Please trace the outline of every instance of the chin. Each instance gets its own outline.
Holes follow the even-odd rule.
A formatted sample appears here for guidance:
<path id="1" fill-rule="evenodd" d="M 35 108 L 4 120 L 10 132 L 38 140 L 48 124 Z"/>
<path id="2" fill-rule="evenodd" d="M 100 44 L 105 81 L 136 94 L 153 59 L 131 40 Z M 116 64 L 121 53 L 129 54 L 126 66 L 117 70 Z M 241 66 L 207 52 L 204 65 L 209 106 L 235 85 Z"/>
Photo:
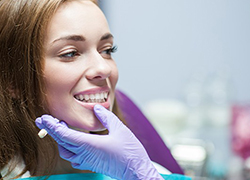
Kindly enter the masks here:
<path id="1" fill-rule="evenodd" d="M 94 132 L 95 133 L 102 132 L 108 130 L 104 127 L 101 129 L 102 128 L 94 130 L 90 130 L 89 132 Z"/>
<path id="2" fill-rule="evenodd" d="M 99 120 L 96 119 L 92 121 L 94 123 L 86 124 L 81 124 L 67 125 L 72 129 L 74 129 L 78 131 L 87 132 L 97 132 L 106 130 L 106 129 Z"/>
<path id="3" fill-rule="evenodd" d="M 95 123 L 95 125 L 88 128 L 88 131 L 93 132 L 97 132 L 106 130 L 106 128 L 102 125 L 100 121 L 98 121 L 96 125 Z"/>
<path id="4" fill-rule="evenodd" d="M 81 128 L 80 126 L 80 129 L 78 125 L 78 127 L 73 126 L 69 126 L 69 128 L 79 131 L 88 133 L 91 132 L 101 132 L 106 130 L 106 128 L 102 125 L 103 126 L 93 127 L 89 127 L 85 128 L 87 127 Z"/>

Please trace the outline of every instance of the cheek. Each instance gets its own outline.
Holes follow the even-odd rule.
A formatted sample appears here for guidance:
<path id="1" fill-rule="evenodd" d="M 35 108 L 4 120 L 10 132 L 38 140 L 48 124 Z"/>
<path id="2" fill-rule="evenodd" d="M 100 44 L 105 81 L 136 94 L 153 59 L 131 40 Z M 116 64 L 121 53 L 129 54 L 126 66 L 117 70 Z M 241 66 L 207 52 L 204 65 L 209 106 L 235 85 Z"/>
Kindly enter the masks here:
<path id="1" fill-rule="evenodd" d="M 112 111 L 114 103 L 115 95 L 115 89 L 119 76 L 118 70 L 116 65 L 113 65 L 112 70 L 112 71 L 111 75 L 109 79 L 110 81 L 110 85 L 112 89 L 111 92 L 110 97 L 111 103 L 110 110 Z"/>
<path id="2" fill-rule="evenodd" d="M 112 88 L 113 88 L 114 90 L 119 78 L 119 74 L 116 64 L 114 64 L 116 63 L 112 64 L 111 68 L 112 66 L 112 73 L 110 79 Z"/>
<path id="3" fill-rule="evenodd" d="M 58 64 L 60 63 L 55 64 L 51 63 L 49 63 L 45 65 L 44 72 L 44 78 L 47 94 L 51 93 L 54 91 L 59 92 L 71 89 L 77 81 L 78 79 L 77 71 L 74 69 L 64 65 Z"/>
<path id="4" fill-rule="evenodd" d="M 60 74 L 57 74 L 53 76 L 47 76 L 43 79 L 45 79 L 45 92 L 47 99 L 48 102 L 52 102 L 55 100 L 53 99 L 57 99 L 67 90 L 68 90 L 70 81 L 66 82 L 66 79 L 69 79 L 63 76 L 57 76 Z M 62 78 L 59 78 L 60 77 Z"/>
<path id="5" fill-rule="evenodd" d="M 60 66 L 60 64 L 55 65 L 51 63 L 47 63 L 44 69 L 44 73 L 45 91 L 46 97 L 47 107 L 46 107 L 49 112 L 52 112 L 56 110 L 61 109 L 61 104 L 65 104 L 65 102 L 69 101 L 70 96 L 69 96 L 73 87 L 74 87 L 78 80 L 77 77 L 78 77 L 76 71 L 71 71 L 70 68 L 66 68 L 62 66 Z"/>

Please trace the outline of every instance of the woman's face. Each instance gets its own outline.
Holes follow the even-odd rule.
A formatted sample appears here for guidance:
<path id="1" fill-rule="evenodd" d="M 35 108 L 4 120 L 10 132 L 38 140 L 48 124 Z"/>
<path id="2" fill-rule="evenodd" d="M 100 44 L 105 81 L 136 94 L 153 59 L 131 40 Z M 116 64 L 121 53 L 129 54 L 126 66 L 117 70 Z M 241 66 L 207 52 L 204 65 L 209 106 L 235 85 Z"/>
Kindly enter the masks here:
<path id="1" fill-rule="evenodd" d="M 93 112 L 93 108 L 96 103 L 100 104 L 106 108 L 111 110 L 114 102 L 114 92 L 118 77 L 118 73 L 116 65 L 111 56 L 113 49 L 113 37 L 110 32 L 106 19 L 100 9 L 93 3 L 89 1 L 72 1 L 62 5 L 53 17 L 48 25 L 45 41 L 45 61 L 43 70 L 44 74 L 47 104 L 47 108 L 52 116 L 64 121 L 69 125 L 73 127 L 89 131 L 96 131 L 104 129 L 102 124 L 98 121 Z"/>

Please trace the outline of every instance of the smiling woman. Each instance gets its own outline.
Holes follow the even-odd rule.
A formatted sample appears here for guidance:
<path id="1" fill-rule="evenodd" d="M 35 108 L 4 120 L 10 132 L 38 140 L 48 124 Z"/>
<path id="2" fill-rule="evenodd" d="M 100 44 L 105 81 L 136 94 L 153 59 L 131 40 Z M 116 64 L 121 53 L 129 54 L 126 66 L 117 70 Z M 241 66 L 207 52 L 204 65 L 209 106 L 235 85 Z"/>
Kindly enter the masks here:
<path id="1" fill-rule="evenodd" d="M 118 78 L 118 73 L 116 65 L 110 53 L 114 51 L 113 42 L 113 37 L 110 32 L 106 19 L 100 9 L 90 1 L 74 1 L 68 2 L 61 5 L 49 23 L 46 33 L 45 44 L 45 56 L 43 73 L 46 86 L 46 97 L 47 107 L 51 115 L 65 121 L 69 126 L 91 131 L 95 131 L 104 130 L 103 126 L 93 113 L 93 107 L 97 102 L 106 108 L 112 110 L 114 102 L 114 94 L 115 88 Z M 87 100 L 83 100 L 82 96 L 86 98 Z M 106 97 L 104 100 L 104 93 Z M 60 104 L 58 101 L 60 98 Z"/>
<path id="2" fill-rule="evenodd" d="M 31 175 L 44 175 L 52 173 L 59 173 L 68 166 L 68 171 L 76 172 L 66 162 L 61 169 L 62 160 L 54 161 L 55 157 L 58 157 L 56 145 L 48 135 L 43 141 L 36 138 L 38 130 L 35 126 L 34 119 L 46 113 L 65 121 L 71 126 L 86 131 L 96 131 L 104 129 L 103 125 L 95 117 L 93 111 L 94 104 L 98 103 L 110 110 L 114 109 L 114 91 L 118 76 L 116 65 L 111 55 L 116 49 L 113 45 L 113 38 L 105 18 L 101 11 L 92 1 L 73 1 L 57 0 L 49 1 L 27 0 L 0 0 L 0 58 L 1 77 L 0 96 L 1 100 L 0 107 L 1 134 L 0 169 L 4 170 L 6 176 L 15 170 L 13 177 L 24 174 L 29 171 Z M 16 171 L 17 167 L 21 167 L 20 172 Z"/>
<path id="3" fill-rule="evenodd" d="M 110 31 L 105 17 L 95 1 L 87 0 L 0 0 L 0 70 L 1 74 L 0 81 L 0 165 L 1 179 L 7 179 L 55 174 L 80 173 L 91 171 L 104 174 L 117 179 L 164 179 L 154 167 L 143 146 L 130 130 L 121 122 L 122 118 L 115 99 L 115 89 L 118 78 L 117 68 L 111 54 L 117 50 L 113 43 L 114 38 Z M 36 125 L 43 131 L 38 135 L 43 138 L 47 132 L 50 136 L 41 139 L 37 136 L 39 130 Z"/>

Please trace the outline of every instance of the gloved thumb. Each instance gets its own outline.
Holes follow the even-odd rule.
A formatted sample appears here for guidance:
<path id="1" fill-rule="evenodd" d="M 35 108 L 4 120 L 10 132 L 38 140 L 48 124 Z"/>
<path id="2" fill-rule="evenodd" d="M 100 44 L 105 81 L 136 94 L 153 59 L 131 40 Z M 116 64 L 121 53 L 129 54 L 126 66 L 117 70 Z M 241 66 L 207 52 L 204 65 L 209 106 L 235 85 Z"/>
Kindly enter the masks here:
<path id="1" fill-rule="evenodd" d="M 113 113 L 102 106 L 98 104 L 94 106 L 94 112 L 96 116 L 101 122 L 104 126 L 106 128 L 111 132 L 118 129 L 119 127 L 123 125 L 123 124 Z"/>

